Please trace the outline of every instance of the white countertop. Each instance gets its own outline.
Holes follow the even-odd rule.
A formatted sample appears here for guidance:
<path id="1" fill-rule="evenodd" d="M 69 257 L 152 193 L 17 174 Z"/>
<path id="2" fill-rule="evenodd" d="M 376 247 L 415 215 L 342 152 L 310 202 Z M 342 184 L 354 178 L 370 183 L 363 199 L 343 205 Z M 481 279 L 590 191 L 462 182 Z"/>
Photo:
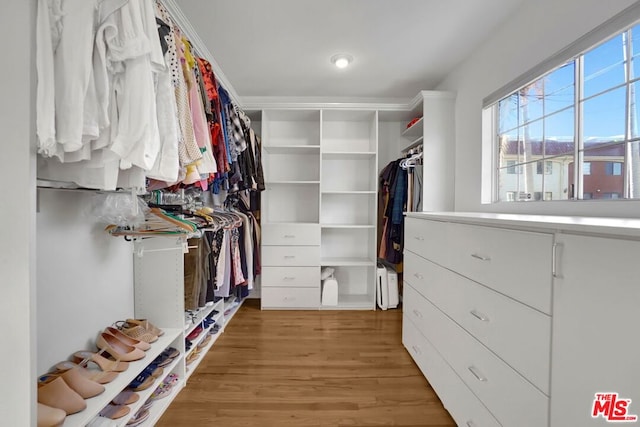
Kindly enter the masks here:
<path id="1" fill-rule="evenodd" d="M 579 233 L 613 235 L 619 237 L 640 238 L 640 219 L 628 218 L 610 218 L 575 216 L 530 215 L 491 213 L 465 212 L 407 212 L 406 217 L 481 225 L 534 229 L 556 232 Z"/>

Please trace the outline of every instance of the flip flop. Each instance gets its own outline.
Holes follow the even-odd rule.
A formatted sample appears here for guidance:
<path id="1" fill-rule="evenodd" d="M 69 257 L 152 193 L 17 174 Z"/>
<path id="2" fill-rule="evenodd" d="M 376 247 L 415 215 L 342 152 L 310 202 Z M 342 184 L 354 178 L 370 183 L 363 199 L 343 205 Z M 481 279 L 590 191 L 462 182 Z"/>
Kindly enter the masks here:
<path id="1" fill-rule="evenodd" d="M 115 405 L 129 405 L 134 403 L 138 401 L 140 397 L 137 393 L 128 390 L 124 390 L 117 395 L 111 402 Z"/>
<path id="2" fill-rule="evenodd" d="M 150 414 L 148 410 L 149 409 L 141 409 L 127 422 L 126 426 L 130 427 L 134 427 L 139 425 L 148 419 Z"/>
<path id="3" fill-rule="evenodd" d="M 111 419 L 113 420 L 121 418 L 130 413 L 130 409 L 127 405 L 118 405 L 108 404 L 99 414 L 99 416 Z"/>

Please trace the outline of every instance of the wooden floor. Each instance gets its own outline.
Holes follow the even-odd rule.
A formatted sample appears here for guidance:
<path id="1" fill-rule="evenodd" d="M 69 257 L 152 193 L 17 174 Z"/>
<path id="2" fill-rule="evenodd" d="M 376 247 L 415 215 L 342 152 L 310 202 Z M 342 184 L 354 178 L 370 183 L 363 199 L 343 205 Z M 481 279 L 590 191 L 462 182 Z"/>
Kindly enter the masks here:
<path id="1" fill-rule="evenodd" d="M 401 311 L 260 311 L 258 300 L 247 300 L 157 425 L 166 427 L 187 426 L 282 426 L 430 426 L 447 427 L 456 425 L 401 344 Z"/>

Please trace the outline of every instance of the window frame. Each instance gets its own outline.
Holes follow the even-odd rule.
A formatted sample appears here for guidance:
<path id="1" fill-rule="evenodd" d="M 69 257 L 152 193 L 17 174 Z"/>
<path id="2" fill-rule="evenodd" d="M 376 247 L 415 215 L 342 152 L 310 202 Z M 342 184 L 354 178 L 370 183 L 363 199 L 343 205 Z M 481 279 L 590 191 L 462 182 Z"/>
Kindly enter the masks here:
<path id="1" fill-rule="evenodd" d="M 629 183 L 631 179 L 628 162 L 631 146 L 635 143 L 640 145 L 640 135 L 633 138 L 630 123 L 630 103 L 632 94 L 640 101 L 640 94 L 632 93 L 632 86 L 640 88 L 640 69 L 633 76 L 631 73 L 634 61 L 633 34 L 640 40 L 640 19 L 636 18 L 631 22 L 627 22 L 621 30 L 609 31 L 609 35 L 592 43 L 585 49 L 539 74 L 533 79 L 498 98 L 496 92 L 484 100 L 484 104 L 493 97 L 493 102 L 482 111 L 491 110 L 491 150 L 492 154 L 491 165 L 491 203 L 512 202 L 506 197 L 500 200 L 500 173 L 502 168 L 521 168 L 525 165 L 516 161 L 515 165 L 505 166 L 500 164 L 500 151 L 498 142 L 500 127 L 500 102 L 511 96 L 516 95 L 524 88 L 544 78 L 555 71 L 573 62 L 574 66 L 574 105 L 549 113 L 543 112 L 542 116 L 528 123 L 532 123 L 567 109 L 573 108 L 574 118 L 573 185 L 569 185 L 567 198 L 552 201 L 595 200 L 585 197 L 583 165 L 593 161 L 584 161 L 586 155 L 583 135 L 584 103 L 593 98 L 625 88 L 625 132 L 622 141 L 613 141 L 597 148 L 620 144 L 624 146 L 624 157 L 621 164 L 621 174 L 623 178 L 624 186 L 621 198 L 604 200 L 640 200 L 640 192 L 636 191 L 636 196 L 632 198 Z M 584 59 L 585 55 L 613 39 L 623 35 L 625 80 L 622 84 L 616 84 L 584 98 Z M 621 20 L 618 15 L 600 27 L 608 28 Z M 544 178 L 547 174 L 543 173 L 542 197 L 539 201 L 547 201 Z M 546 162 L 553 159 L 547 157 L 543 150 L 542 157 L 532 162 Z M 640 13 L 640 5 L 634 5 L 628 9 L 634 9 L 637 17 Z M 518 120 L 516 129 L 522 129 L 528 125 Z M 603 29 L 599 28 L 587 35 L 601 34 Z M 569 47 L 573 48 L 577 45 L 585 45 L 582 39 Z M 514 192 L 518 195 L 521 191 L 519 184 Z M 628 10 L 621 13 L 628 17 Z M 505 87 L 513 88 L 513 82 Z M 523 201 L 517 196 L 514 201 Z M 533 70 L 541 70 L 539 65 Z M 636 113 L 636 119 L 640 118 L 640 114 Z M 546 173 L 546 166 L 541 169 Z M 483 120 L 483 126 L 488 124 Z M 537 190 L 531 189 L 532 194 Z M 483 117 L 489 116 L 483 113 Z"/>

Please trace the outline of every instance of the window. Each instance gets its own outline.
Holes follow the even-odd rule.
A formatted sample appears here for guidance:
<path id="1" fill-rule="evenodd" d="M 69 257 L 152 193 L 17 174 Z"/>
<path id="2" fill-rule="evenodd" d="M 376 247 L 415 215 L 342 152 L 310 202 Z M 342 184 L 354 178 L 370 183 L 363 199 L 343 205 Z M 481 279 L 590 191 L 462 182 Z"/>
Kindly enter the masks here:
<path id="1" fill-rule="evenodd" d="M 606 162 L 605 169 L 606 176 L 607 175 L 619 176 L 622 175 L 622 163 L 618 162 Z"/>
<path id="2" fill-rule="evenodd" d="M 636 25 L 587 50 L 525 85 L 489 105 L 494 112 L 493 134 L 496 159 L 494 201 L 546 200 L 640 198 L 640 94 L 640 44 L 640 25 Z"/>

